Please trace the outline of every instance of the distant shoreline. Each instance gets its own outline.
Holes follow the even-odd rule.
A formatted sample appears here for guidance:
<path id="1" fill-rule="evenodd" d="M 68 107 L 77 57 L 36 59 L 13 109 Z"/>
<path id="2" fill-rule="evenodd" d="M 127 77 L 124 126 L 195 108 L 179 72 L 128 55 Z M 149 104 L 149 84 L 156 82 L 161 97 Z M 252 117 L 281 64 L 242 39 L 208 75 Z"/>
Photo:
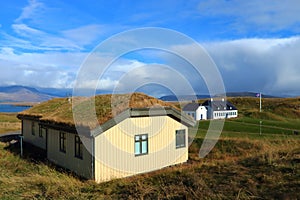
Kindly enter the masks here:
<path id="1" fill-rule="evenodd" d="M 18 107 L 31 107 L 37 104 L 39 104 L 39 102 L 0 102 L 0 105 L 10 105 Z"/>

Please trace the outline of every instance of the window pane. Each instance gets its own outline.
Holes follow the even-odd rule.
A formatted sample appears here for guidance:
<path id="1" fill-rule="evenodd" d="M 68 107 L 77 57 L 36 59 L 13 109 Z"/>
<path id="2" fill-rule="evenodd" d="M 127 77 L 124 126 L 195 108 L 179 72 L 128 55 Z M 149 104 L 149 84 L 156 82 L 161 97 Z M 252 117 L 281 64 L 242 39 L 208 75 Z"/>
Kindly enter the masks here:
<path id="1" fill-rule="evenodd" d="M 77 136 L 75 136 L 75 157 L 77 157 L 81 159 L 83 158 L 83 148 L 82 143 L 79 137 Z"/>
<path id="2" fill-rule="evenodd" d="M 147 152 L 147 141 L 143 141 L 142 144 L 142 154 L 148 153 Z"/>
<path id="3" fill-rule="evenodd" d="M 141 150 L 140 149 L 140 144 L 141 143 L 137 142 L 135 144 L 135 153 L 136 155 L 140 154 Z"/>
<path id="4" fill-rule="evenodd" d="M 142 140 L 146 140 L 147 139 L 147 135 L 142 135 Z"/>
<path id="5" fill-rule="evenodd" d="M 184 129 L 182 130 L 177 130 L 176 133 L 176 148 L 184 147 L 186 146 L 185 142 L 186 144 L 185 137 L 185 131 Z"/>

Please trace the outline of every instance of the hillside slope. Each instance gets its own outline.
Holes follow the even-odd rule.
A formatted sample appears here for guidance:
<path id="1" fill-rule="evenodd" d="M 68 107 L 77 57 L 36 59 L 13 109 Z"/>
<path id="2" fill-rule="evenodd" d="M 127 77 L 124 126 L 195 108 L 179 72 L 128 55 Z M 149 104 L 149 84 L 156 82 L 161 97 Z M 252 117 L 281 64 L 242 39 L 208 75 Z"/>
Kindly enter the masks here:
<path id="1" fill-rule="evenodd" d="M 34 88 L 21 86 L 9 86 L 5 87 L 0 87 L 0 102 L 40 102 L 49 100 L 55 97 L 51 95 L 40 92 Z"/>

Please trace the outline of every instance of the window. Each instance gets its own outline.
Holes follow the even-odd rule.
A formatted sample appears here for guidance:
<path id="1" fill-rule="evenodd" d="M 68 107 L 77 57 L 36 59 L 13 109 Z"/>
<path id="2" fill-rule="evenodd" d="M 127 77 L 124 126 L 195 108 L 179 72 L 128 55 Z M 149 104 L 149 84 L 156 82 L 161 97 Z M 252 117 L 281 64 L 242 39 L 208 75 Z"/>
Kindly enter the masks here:
<path id="1" fill-rule="evenodd" d="M 46 136 L 48 130 L 45 128 L 41 126 L 39 126 L 39 137 L 43 138 L 43 136 Z"/>
<path id="2" fill-rule="evenodd" d="M 32 135 L 35 135 L 35 122 L 32 122 L 31 126 L 32 130 Z"/>
<path id="3" fill-rule="evenodd" d="M 135 154 L 136 156 L 141 155 L 149 154 L 148 153 L 148 134 L 143 134 L 141 135 L 136 135 L 135 138 Z"/>
<path id="4" fill-rule="evenodd" d="M 60 132 L 59 135 L 59 146 L 60 144 L 59 148 L 61 152 L 66 153 L 66 133 L 64 132 Z"/>
<path id="5" fill-rule="evenodd" d="M 83 157 L 83 145 L 81 141 L 79 136 L 75 136 L 75 157 L 82 159 Z"/>
<path id="6" fill-rule="evenodd" d="M 195 113 L 191 113 L 193 118 L 195 118 Z"/>
<path id="7" fill-rule="evenodd" d="M 181 129 L 183 130 L 176 130 L 176 148 L 181 148 L 186 146 L 186 136 L 185 129 Z"/>

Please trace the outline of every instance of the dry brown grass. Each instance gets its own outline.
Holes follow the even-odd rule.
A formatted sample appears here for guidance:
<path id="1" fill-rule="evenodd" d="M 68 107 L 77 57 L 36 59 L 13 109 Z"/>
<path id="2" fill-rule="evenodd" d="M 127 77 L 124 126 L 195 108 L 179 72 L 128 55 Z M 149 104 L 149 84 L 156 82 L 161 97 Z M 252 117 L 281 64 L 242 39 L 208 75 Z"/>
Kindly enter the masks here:
<path id="1" fill-rule="evenodd" d="M 0 134 L 3 133 L 14 131 L 20 130 L 21 128 L 21 122 L 17 119 L 16 114 L 14 114 L 0 113 Z"/>
<path id="2" fill-rule="evenodd" d="M 0 198 L 9 199 L 103 199 L 280 199 L 284 198 L 295 199 L 300 197 L 298 193 L 300 176 L 300 140 L 259 140 L 223 138 L 219 141 L 213 151 L 206 157 L 202 159 L 196 158 L 203 139 L 197 138 L 190 149 L 190 160 L 185 164 L 169 167 L 153 172 L 122 179 L 118 179 L 105 183 L 97 184 L 92 181 L 83 181 L 65 172 L 60 172 L 56 170 L 50 165 L 35 161 L 25 152 L 25 158 L 21 159 L 18 155 L 14 155 L 9 151 L 3 149 L 4 144 L 0 142 L 0 185 L 1 189 Z"/>

